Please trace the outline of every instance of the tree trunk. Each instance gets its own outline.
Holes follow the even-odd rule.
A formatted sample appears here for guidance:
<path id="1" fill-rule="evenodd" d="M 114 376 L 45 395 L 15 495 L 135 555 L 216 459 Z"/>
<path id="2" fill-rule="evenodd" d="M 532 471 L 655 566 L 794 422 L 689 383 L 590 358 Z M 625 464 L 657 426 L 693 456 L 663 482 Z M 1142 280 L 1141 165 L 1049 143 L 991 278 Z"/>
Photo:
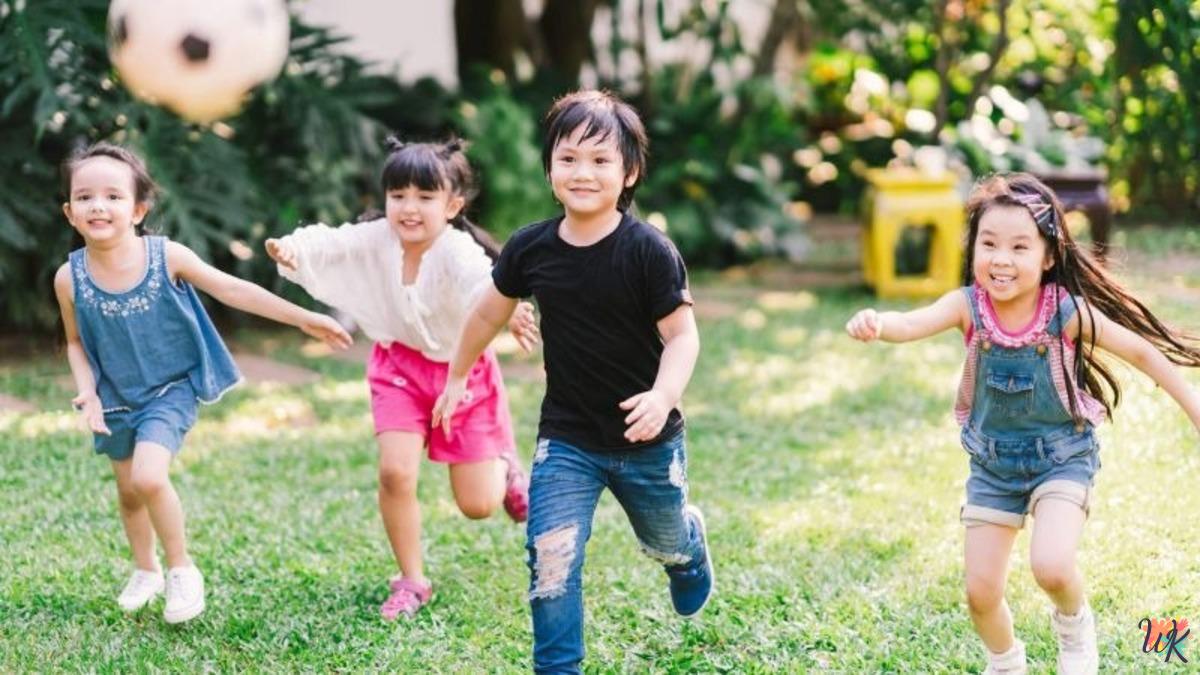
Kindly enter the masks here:
<path id="1" fill-rule="evenodd" d="M 933 33 L 938 39 L 938 49 L 935 59 L 935 71 L 938 77 L 939 89 L 934 112 L 936 121 L 931 135 L 936 140 L 947 121 L 949 89 L 950 85 L 949 76 L 949 68 L 952 52 L 956 47 L 950 43 L 947 16 L 949 0 L 938 0 L 935 6 Z"/>
<path id="2" fill-rule="evenodd" d="M 767 29 L 755 59 L 753 71 L 755 75 L 767 75 L 773 70 L 776 55 L 786 36 L 797 28 L 800 21 L 800 14 L 797 4 L 798 0 L 776 0 Z"/>
<path id="3" fill-rule="evenodd" d="M 526 41 L 526 21 L 521 0 L 455 0 L 454 13 L 456 41 L 457 65 L 460 82 L 466 84 L 476 77 L 477 70 L 480 65 L 493 69 L 498 69 L 510 78 L 515 74 L 515 53 Z"/>
<path id="4" fill-rule="evenodd" d="M 582 66 L 589 58 L 592 52 L 591 37 L 591 28 L 598 0 L 547 0 L 538 25 L 542 44 L 545 48 L 546 66 L 565 82 L 576 83 Z M 618 11 L 620 7 L 614 7 L 614 11 Z"/>
<path id="5" fill-rule="evenodd" d="M 999 0 L 996 11 L 999 17 L 999 32 L 989 54 L 990 60 L 988 66 L 976 77 L 966 100 L 966 109 L 969 116 L 976 99 L 990 82 L 993 74 L 1008 45 L 1007 28 L 1007 11 L 1011 0 Z"/>

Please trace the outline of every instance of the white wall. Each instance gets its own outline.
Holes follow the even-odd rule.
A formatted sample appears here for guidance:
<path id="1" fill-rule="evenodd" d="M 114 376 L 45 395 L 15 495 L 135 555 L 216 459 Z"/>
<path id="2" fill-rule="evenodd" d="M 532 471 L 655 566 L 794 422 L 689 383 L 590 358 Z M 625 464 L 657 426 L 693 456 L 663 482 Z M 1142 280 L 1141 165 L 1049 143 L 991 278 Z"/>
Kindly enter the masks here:
<path id="1" fill-rule="evenodd" d="M 352 54 L 378 63 L 378 67 L 390 73 L 398 66 L 400 79 L 409 82 L 423 76 L 432 76 L 450 87 L 457 83 L 453 10 L 454 0 L 305 0 L 292 5 L 308 23 L 333 27 L 352 38 L 344 47 Z M 730 10 L 743 32 L 743 37 L 749 45 L 755 45 L 760 40 L 774 0 L 734 0 Z M 703 57 L 708 47 L 685 40 L 677 40 L 670 43 L 655 41 L 648 46 L 650 58 L 656 61 Z M 599 11 L 592 32 L 599 45 L 608 41 L 611 29 L 608 11 Z M 628 31 L 630 37 L 636 36 L 634 3 L 622 3 L 627 15 L 622 18 L 623 32 Z M 691 4 L 692 0 L 669 0 L 668 16 Z M 526 11 L 533 15 L 541 11 L 542 0 L 524 0 Z M 653 21 L 653 14 L 648 12 L 647 20 Z M 647 2 L 647 7 L 652 9 L 654 2 Z"/>
<path id="2" fill-rule="evenodd" d="M 310 24 L 337 28 L 337 32 L 353 38 L 343 46 L 351 54 L 377 63 L 380 69 L 390 72 L 397 68 L 401 81 L 410 82 L 423 76 L 432 76 L 450 87 L 457 82 L 453 12 L 453 0 L 304 0 L 292 6 Z"/>

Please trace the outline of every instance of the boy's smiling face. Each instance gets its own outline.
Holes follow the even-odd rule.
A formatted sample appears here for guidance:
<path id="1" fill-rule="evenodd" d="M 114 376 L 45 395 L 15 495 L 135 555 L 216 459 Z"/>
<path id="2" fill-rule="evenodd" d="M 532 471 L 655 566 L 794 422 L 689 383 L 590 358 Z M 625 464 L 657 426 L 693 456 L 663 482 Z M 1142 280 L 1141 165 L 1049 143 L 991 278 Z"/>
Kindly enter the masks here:
<path id="1" fill-rule="evenodd" d="M 587 218 L 615 211 L 622 191 L 637 181 L 636 173 L 626 174 L 623 158 L 614 134 L 600 134 L 584 139 L 585 125 L 581 125 L 556 143 L 551 156 L 550 181 L 554 194 L 570 217 Z"/>

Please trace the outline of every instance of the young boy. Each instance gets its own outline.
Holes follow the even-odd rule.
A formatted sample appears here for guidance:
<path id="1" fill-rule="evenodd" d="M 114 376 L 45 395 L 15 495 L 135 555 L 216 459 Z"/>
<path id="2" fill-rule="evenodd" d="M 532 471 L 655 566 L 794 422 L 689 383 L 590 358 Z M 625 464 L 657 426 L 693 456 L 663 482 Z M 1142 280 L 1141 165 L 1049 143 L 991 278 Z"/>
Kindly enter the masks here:
<path id="1" fill-rule="evenodd" d="M 524 227 L 510 238 L 493 270 L 494 287 L 486 289 L 463 328 L 444 392 L 435 407 L 433 424 L 446 424 L 462 396 L 469 367 L 505 324 L 519 299 L 532 295 L 540 306 L 547 378 L 531 481 L 527 543 L 534 640 L 534 667 L 536 672 L 579 672 L 583 656 L 582 564 L 597 501 L 606 486 L 625 509 L 643 551 L 665 567 L 675 611 L 690 618 L 702 609 L 713 591 L 713 574 L 702 515 L 687 499 L 684 423 L 677 406 L 693 370 L 699 346 L 685 266 L 668 238 L 628 213 L 636 186 L 644 174 L 647 142 L 644 127 L 633 108 L 606 92 L 580 91 L 558 100 L 549 113 L 542 162 L 565 215 Z"/>

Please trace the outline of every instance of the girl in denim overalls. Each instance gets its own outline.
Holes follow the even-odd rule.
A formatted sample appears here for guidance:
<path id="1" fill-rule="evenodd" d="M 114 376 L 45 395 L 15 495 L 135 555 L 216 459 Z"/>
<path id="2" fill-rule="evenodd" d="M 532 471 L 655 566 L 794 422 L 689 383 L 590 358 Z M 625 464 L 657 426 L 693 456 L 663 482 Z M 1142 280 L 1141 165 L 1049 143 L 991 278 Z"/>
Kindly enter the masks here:
<path id="1" fill-rule="evenodd" d="M 182 507 L 168 477 L 168 466 L 196 418 L 197 402 L 212 403 L 241 379 L 235 364 L 208 317 L 194 288 L 199 287 L 227 305 L 295 326 L 335 347 L 348 347 L 351 338 L 334 319 L 298 307 L 253 284 L 215 270 L 187 248 L 159 236 L 143 236 L 141 224 L 157 191 L 141 159 L 123 147 L 100 143 L 74 154 L 63 166 L 68 201 L 63 206 L 64 214 L 85 242 L 57 272 L 54 283 L 66 335 L 68 360 L 78 394 L 72 402 L 94 435 L 94 451 L 110 458 L 117 483 L 121 516 L 136 567 L 117 602 L 126 612 L 140 609 L 166 588 L 165 620 L 170 623 L 186 621 L 201 613 L 205 607 L 203 579 L 187 554 Z M 165 580 L 154 549 L 156 536 L 162 541 L 168 567 Z"/>
<path id="2" fill-rule="evenodd" d="M 969 202 L 964 288 L 948 293 L 932 305 L 909 312 L 859 311 L 846 325 L 851 336 L 862 341 L 911 342 L 958 326 L 966 336 L 967 355 L 955 408 L 963 445 L 972 459 L 961 518 L 966 527 L 965 566 L 968 603 L 973 621 L 989 653 L 988 673 L 1025 673 L 1025 647 L 1013 634 L 1012 620 L 1003 595 L 1011 546 L 1027 515 L 1035 516 L 1030 562 L 1036 579 L 1055 604 L 1051 623 L 1058 640 L 1058 673 L 1096 673 L 1099 664 L 1094 619 L 1086 601 L 1075 555 L 1088 509 L 1093 479 L 1100 465 L 1094 427 L 1110 414 L 1121 393 L 1117 381 L 1093 353 L 1097 346 L 1142 370 L 1176 400 L 1196 426 L 1200 428 L 1200 399 L 1171 364 L 1200 367 L 1196 339 L 1166 326 L 1077 246 L 1064 227 L 1061 203 L 1043 183 L 1025 173 L 994 176 L 977 184 Z"/>

